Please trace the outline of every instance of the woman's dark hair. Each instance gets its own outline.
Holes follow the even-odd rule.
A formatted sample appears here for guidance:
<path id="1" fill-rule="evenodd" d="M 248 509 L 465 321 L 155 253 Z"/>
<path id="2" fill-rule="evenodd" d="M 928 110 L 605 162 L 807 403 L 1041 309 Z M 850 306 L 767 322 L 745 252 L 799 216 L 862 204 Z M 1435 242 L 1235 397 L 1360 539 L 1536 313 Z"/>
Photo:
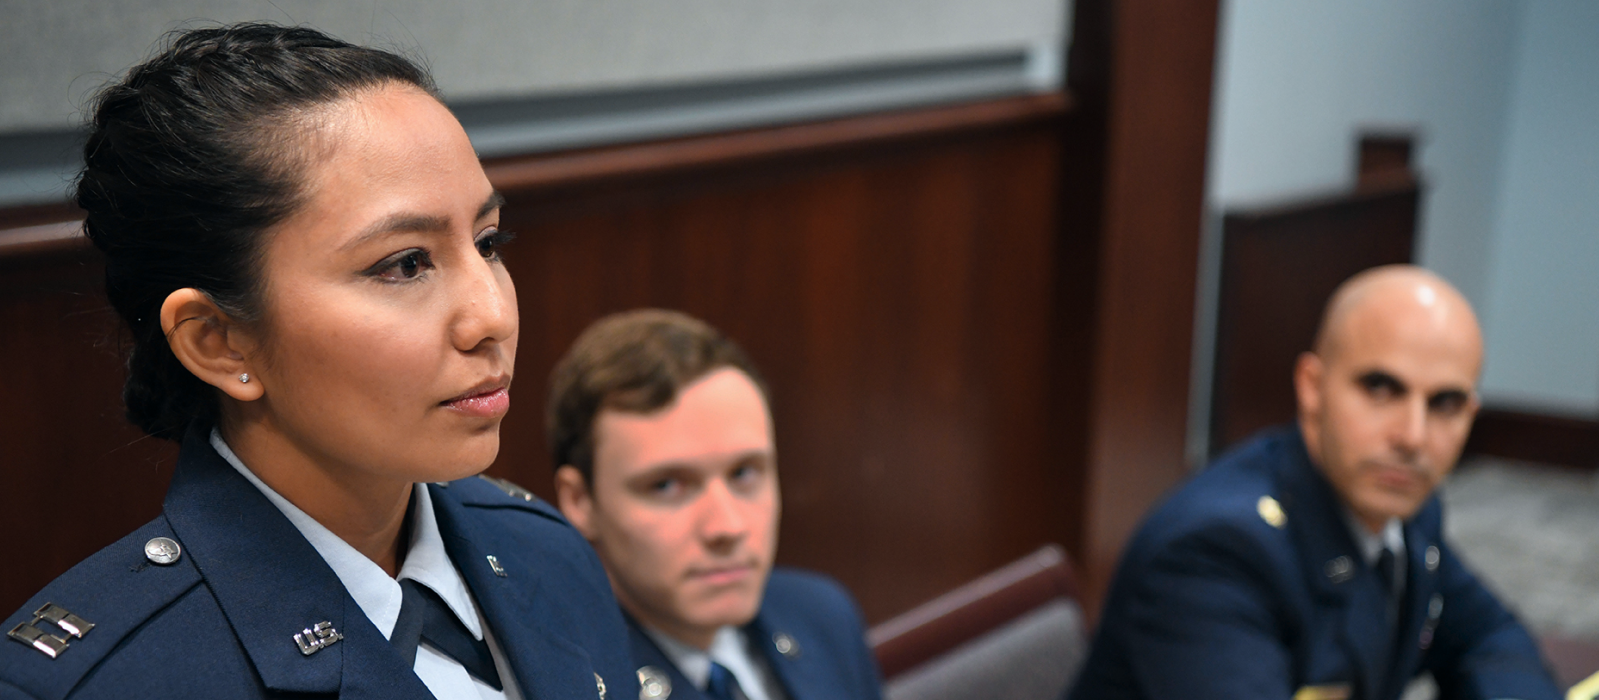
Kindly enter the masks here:
<path id="1" fill-rule="evenodd" d="M 411 85 L 436 96 L 436 88 L 424 67 L 390 52 L 351 45 L 309 28 L 252 23 L 175 32 L 153 58 L 131 69 L 124 79 L 103 89 L 94 100 L 84 168 L 76 182 L 75 202 L 86 212 L 85 233 L 105 257 L 106 294 L 131 331 L 124 399 L 129 420 L 151 436 L 179 441 L 191 421 L 215 421 L 219 413 L 218 393 L 183 367 L 172 352 L 160 324 L 160 307 L 173 290 L 199 289 L 231 317 L 245 324 L 260 320 L 264 282 L 257 273 L 266 231 L 298 209 L 306 195 L 299 175 L 310 156 L 305 132 L 314 127 L 314 109 L 361 91 L 392 83 Z"/>

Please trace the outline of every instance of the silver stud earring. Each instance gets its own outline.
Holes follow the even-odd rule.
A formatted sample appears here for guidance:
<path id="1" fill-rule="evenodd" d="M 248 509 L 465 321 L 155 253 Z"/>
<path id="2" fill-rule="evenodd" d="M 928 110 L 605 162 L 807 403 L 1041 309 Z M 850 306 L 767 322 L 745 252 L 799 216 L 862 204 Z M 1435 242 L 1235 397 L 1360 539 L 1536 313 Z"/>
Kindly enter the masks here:
<path id="1" fill-rule="evenodd" d="M 238 376 L 238 380 L 242 383 L 246 383 L 246 384 L 250 381 L 250 377 L 248 373 L 242 373 Z"/>

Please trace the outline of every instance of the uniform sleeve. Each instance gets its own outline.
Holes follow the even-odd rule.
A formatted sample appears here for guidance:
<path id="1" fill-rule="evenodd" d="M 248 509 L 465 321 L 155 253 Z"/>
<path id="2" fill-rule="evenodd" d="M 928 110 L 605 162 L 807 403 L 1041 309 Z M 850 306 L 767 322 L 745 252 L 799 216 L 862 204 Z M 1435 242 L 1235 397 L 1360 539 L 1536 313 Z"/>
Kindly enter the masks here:
<path id="1" fill-rule="evenodd" d="M 1166 543 L 1152 557 L 1124 572 L 1126 599 L 1116 603 L 1126 616 L 1102 621 L 1102 625 L 1119 625 L 1115 633 L 1142 698 L 1228 698 L 1232 700 L 1285 700 L 1292 695 L 1292 659 L 1284 641 L 1283 614 L 1273 590 L 1270 557 L 1257 540 L 1231 526 L 1217 526 Z"/>
<path id="2" fill-rule="evenodd" d="M 1501 698 L 1528 700 L 1559 700 L 1562 696 L 1542 660 L 1535 642 L 1522 625 L 1498 601 L 1446 546 L 1441 545 L 1439 581 L 1443 605 L 1433 643 L 1422 663 L 1436 678 L 1443 700 L 1491 700 Z"/>

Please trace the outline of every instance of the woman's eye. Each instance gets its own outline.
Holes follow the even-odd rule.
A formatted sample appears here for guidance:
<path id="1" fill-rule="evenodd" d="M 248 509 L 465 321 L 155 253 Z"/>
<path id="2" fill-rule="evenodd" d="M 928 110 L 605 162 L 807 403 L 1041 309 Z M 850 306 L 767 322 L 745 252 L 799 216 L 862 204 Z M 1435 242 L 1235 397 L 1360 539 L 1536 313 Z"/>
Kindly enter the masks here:
<path id="1" fill-rule="evenodd" d="M 402 282 L 409 281 L 419 278 L 427 271 L 433 268 L 431 257 L 425 250 L 409 250 L 390 258 L 379 264 L 370 273 L 377 278 L 392 282 Z"/>
<path id="2" fill-rule="evenodd" d="M 515 234 L 508 231 L 502 231 L 496 228 L 492 228 L 485 231 L 476 242 L 476 246 L 479 253 L 485 260 L 498 261 L 502 258 L 502 250 L 505 245 L 515 238 Z"/>

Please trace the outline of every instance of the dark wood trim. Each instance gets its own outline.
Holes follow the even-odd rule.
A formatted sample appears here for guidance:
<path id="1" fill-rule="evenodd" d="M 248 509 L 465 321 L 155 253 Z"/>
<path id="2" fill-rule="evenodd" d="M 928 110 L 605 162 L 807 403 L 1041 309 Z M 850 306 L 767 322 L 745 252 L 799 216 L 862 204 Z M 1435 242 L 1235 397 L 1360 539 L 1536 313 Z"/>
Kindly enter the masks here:
<path id="1" fill-rule="evenodd" d="M 670 171 L 726 165 L 762 159 L 962 132 L 1027 124 L 1060 117 L 1069 110 L 1072 101 L 1062 91 L 995 100 L 864 115 L 818 122 L 555 153 L 485 160 L 485 172 L 498 190 L 524 192 L 557 186 L 566 187 L 612 178 L 655 175 Z M 84 250 L 88 244 L 80 235 L 79 211 L 69 205 L 52 204 L 0 209 L 0 260 Z"/>
<path id="2" fill-rule="evenodd" d="M 1599 420 L 1555 416 L 1488 407 L 1483 409 L 1477 417 L 1464 449 L 1465 455 L 1481 455 L 1573 467 L 1599 468 Z"/>
<path id="3" fill-rule="evenodd" d="M 9 259 L 28 258 L 66 252 L 77 252 L 88 248 L 89 242 L 82 234 L 82 221 L 77 219 L 0 230 L 0 263 Z"/>
<path id="4" fill-rule="evenodd" d="M 731 164 L 751 160 L 956 132 L 1030 123 L 1058 117 L 1069 109 L 1071 101 L 1064 93 L 1055 92 L 996 100 L 873 114 L 810 123 L 649 142 L 485 161 L 485 172 L 499 189 L 524 191 L 557 185 L 564 187 L 606 178 L 653 175 L 666 171 Z"/>
<path id="5" fill-rule="evenodd" d="M 1048 545 L 1006 566 L 873 627 L 867 635 L 884 677 L 891 678 L 1000 627 L 1055 599 L 1077 599 L 1079 591 L 1069 558 L 1060 545 Z"/>
<path id="6" fill-rule="evenodd" d="M 1087 186 L 1084 194 L 1098 197 L 1081 213 L 1066 212 L 1063 252 L 1092 256 L 1090 301 L 1070 298 L 1083 288 L 1065 279 L 1058 302 L 1065 310 L 1090 303 L 1091 332 L 1064 335 L 1065 357 L 1086 359 L 1061 386 L 1087 386 L 1086 409 L 1065 409 L 1064 439 L 1082 441 L 1062 446 L 1082 461 L 1064 498 L 1081 513 L 1079 560 L 1083 564 L 1085 609 L 1093 617 L 1127 538 L 1159 497 L 1188 473 L 1185 457 L 1194 314 L 1219 0 L 1078 0 L 1068 88 L 1078 103 L 1072 111 L 1091 129 L 1098 127 L 1098 147 L 1080 128 L 1073 142 L 1094 172 L 1080 172 L 1071 162 L 1079 154 L 1068 152 L 1064 187 Z M 1058 275 L 1071 276 L 1073 267 L 1064 263 Z"/>

